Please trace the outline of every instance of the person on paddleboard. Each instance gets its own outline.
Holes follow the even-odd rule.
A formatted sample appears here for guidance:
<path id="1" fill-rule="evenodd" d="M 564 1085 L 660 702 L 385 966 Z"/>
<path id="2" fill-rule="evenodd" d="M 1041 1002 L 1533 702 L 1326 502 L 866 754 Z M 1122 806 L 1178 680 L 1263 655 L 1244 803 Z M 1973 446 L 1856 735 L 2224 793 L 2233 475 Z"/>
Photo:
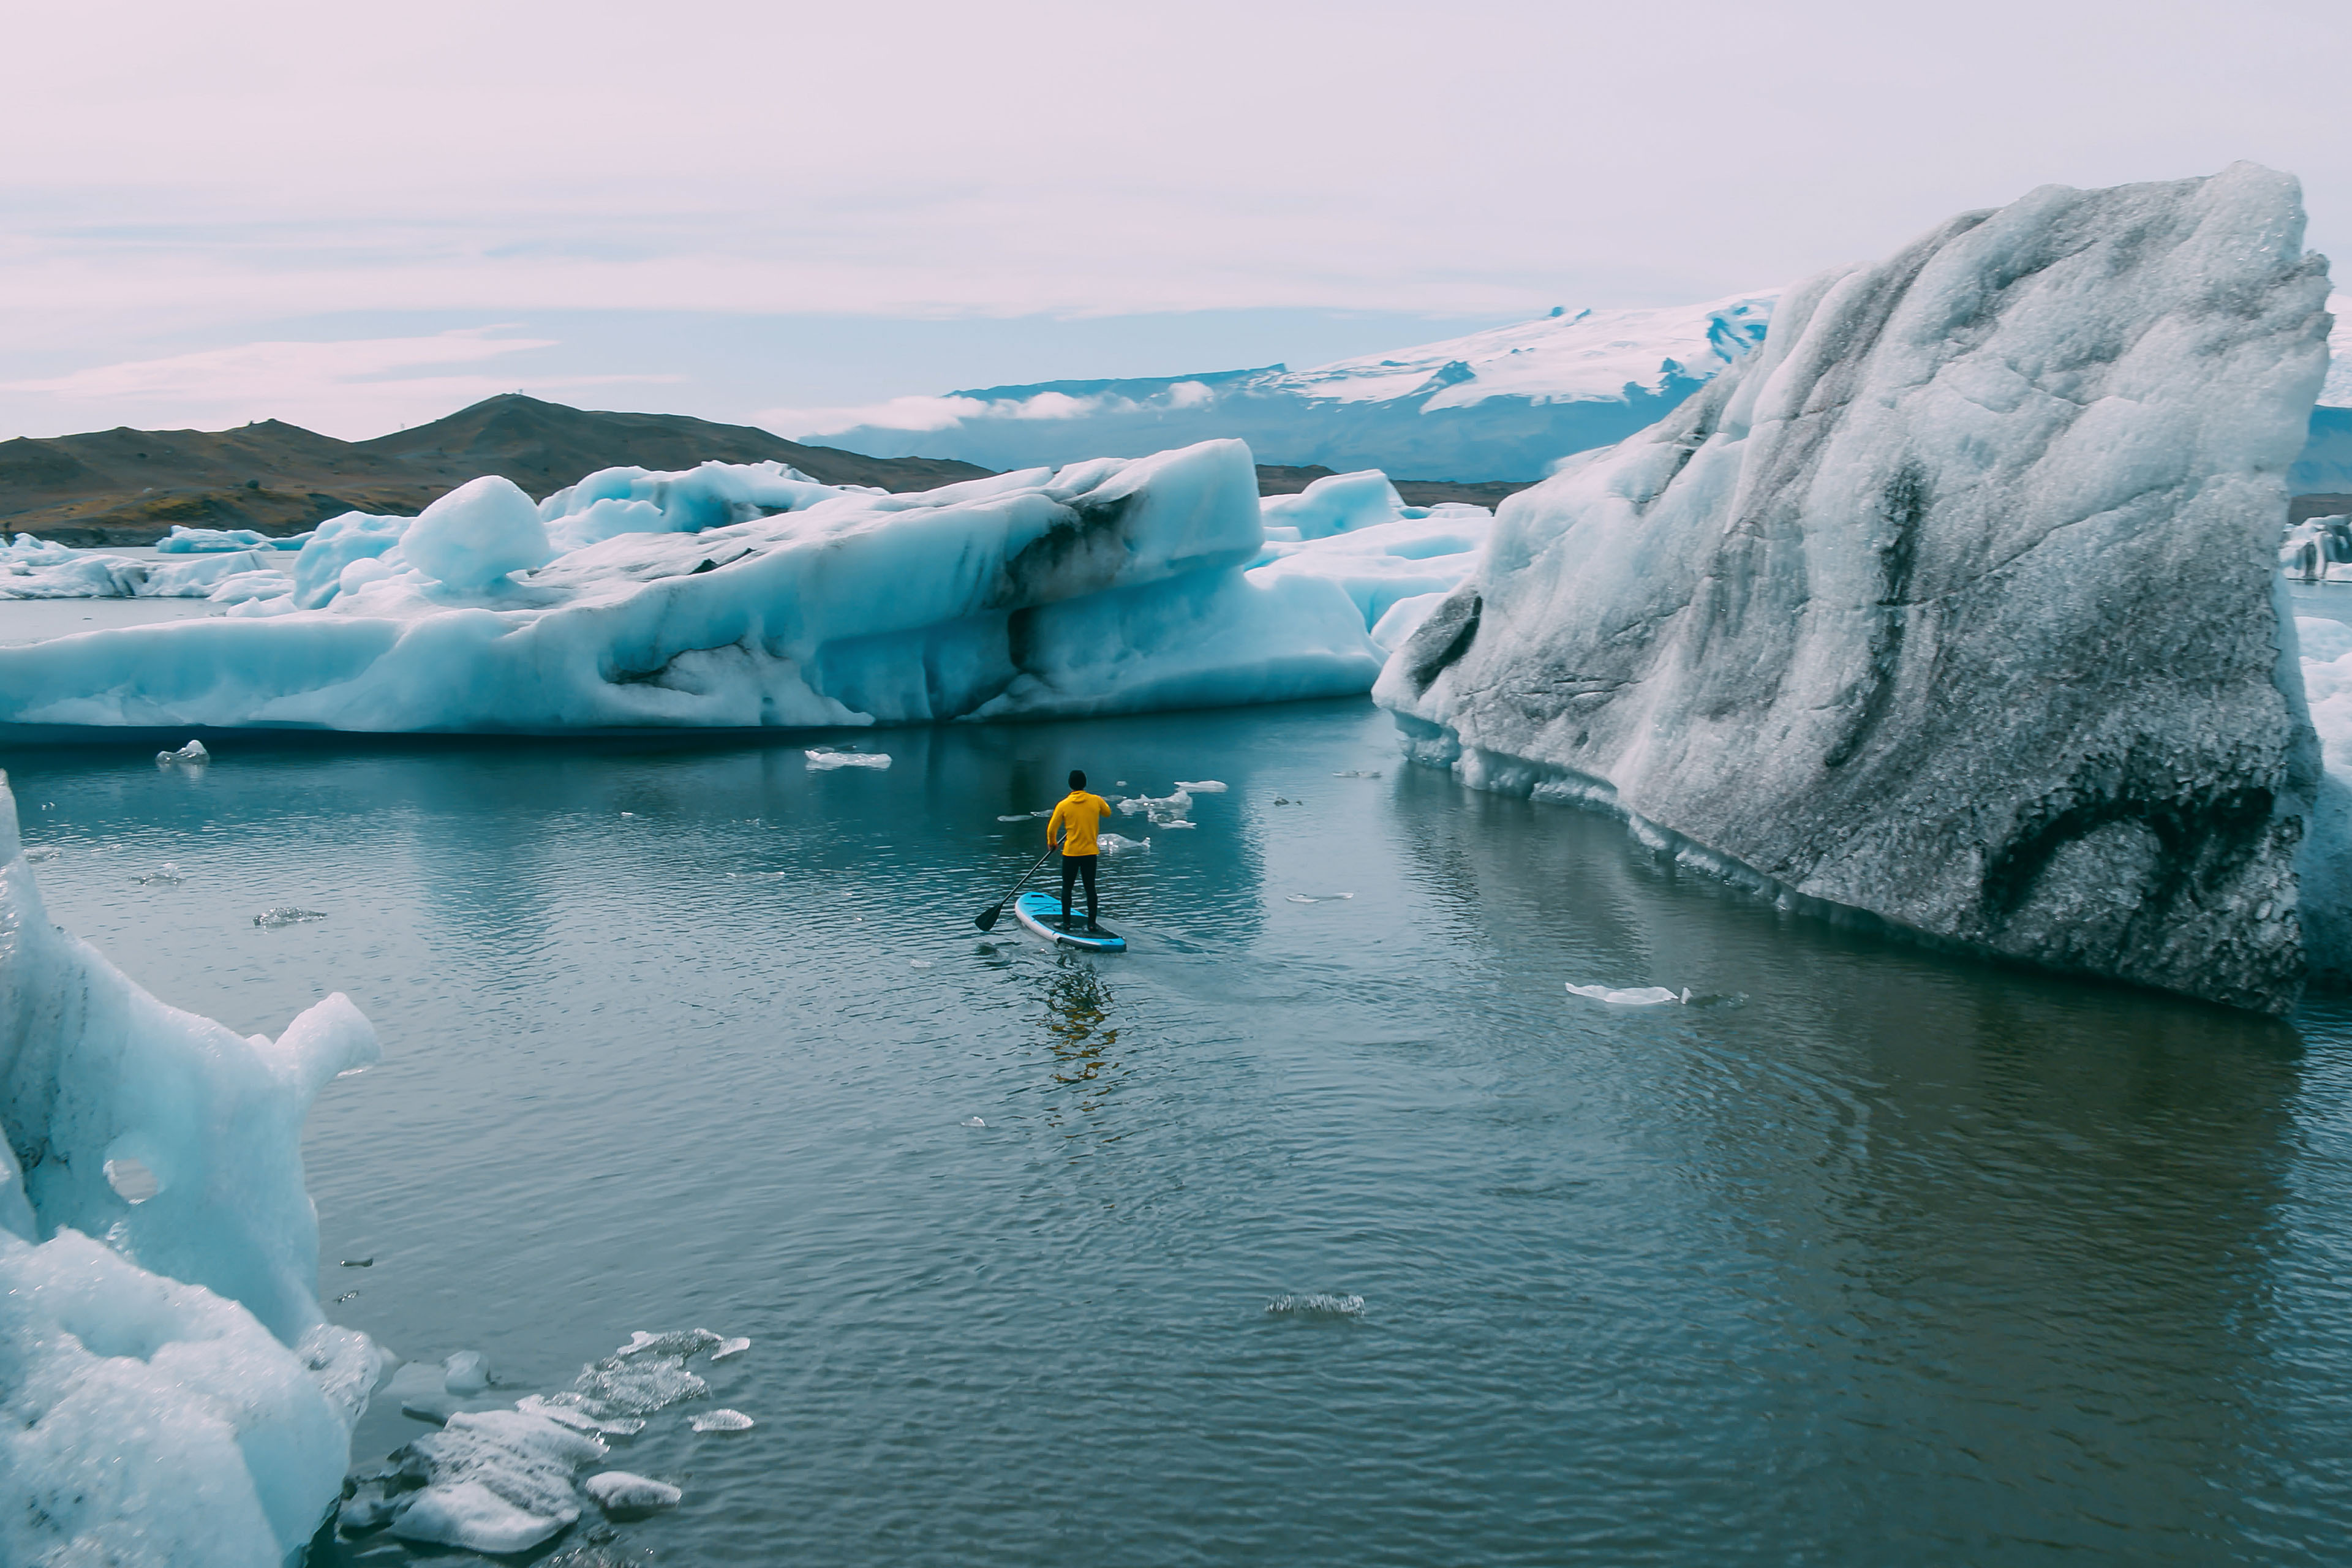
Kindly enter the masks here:
<path id="1" fill-rule="evenodd" d="M 1097 899 L 1097 833 L 1099 825 L 1112 810 L 1107 799 L 1086 792 L 1086 773 L 1073 769 L 1068 776 L 1070 794 L 1057 805 L 1047 822 L 1048 848 L 1059 847 L 1061 854 L 1062 930 L 1071 930 L 1073 883 L 1082 878 L 1087 900 L 1087 931 L 1098 932 Z"/>

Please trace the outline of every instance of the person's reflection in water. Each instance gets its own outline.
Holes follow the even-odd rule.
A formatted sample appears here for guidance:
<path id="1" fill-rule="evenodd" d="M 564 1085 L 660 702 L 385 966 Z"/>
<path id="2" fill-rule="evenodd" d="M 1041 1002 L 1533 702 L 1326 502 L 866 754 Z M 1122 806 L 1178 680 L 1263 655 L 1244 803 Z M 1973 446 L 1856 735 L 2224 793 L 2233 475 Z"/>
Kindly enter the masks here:
<path id="1" fill-rule="evenodd" d="M 1055 1058 L 1051 1075 L 1055 1084 L 1079 1090 L 1076 1110 L 1093 1111 L 1122 1065 L 1110 1057 L 1121 1031 L 1108 1024 L 1116 998 L 1090 963 L 1071 958 L 1048 984 L 1045 993 L 1047 1040 Z"/>

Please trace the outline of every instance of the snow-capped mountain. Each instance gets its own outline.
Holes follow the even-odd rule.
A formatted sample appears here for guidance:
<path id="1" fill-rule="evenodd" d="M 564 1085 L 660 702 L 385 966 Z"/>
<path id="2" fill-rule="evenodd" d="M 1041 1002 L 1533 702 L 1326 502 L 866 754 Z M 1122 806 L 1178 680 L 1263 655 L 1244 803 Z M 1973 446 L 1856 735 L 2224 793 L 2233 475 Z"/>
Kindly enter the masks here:
<path id="1" fill-rule="evenodd" d="M 1281 365 L 1202 374 L 998 386 L 903 399 L 866 409 L 772 413 L 761 421 L 877 456 L 949 456 L 1002 469 L 1103 456 L 1139 456 L 1214 437 L 1242 437 L 1263 463 L 1382 468 L 1399 476 L 1469 480 L 1537 479 L 1560 456 L 1612 442 L 1650 424 L 1763 339 L 1775 295 L 1768 290 L 1686 306 L 1566 312 L 1427 344 L 1294 372 Z"/>

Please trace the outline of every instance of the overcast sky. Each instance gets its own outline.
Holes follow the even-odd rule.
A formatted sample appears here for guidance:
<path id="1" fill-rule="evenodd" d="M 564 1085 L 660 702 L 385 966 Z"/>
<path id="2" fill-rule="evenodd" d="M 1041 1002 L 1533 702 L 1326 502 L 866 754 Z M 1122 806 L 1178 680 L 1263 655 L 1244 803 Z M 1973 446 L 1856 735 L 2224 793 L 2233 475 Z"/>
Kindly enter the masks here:
<path id="1" fill-rule="evenodd" d="M 1787 281 L 1822 266 L 1884 254 L 1953 211 L 2000 204 L 2043 182 L 2092 185 L 2202 174 L 2247 157 L 2302 177 L 2315 249 L 2352 249 L 2352 153 L 2339 73 L 2352 34 L 2347 0 L 1996 0 L 1937 5 L 1518 3 L 969 4 L 509 3 L 87 0 L 12 14 L 0 135 L 0 436 L 283 418 L 350 437 L 435 417 L 495 390 L 722 418 L 1003 382 L 1316 363 L 1571 306 L 1684 302 Z"/>

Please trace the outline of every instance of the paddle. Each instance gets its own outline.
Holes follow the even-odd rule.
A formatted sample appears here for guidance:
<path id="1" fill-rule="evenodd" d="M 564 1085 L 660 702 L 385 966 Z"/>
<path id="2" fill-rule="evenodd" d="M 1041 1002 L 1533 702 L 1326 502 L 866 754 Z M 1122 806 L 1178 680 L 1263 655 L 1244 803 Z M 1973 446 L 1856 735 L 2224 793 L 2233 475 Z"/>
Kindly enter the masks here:
<path id="1" fill-rule="evenodd" d="M 974 922 L 982 931 L 992 931 L 1005 904 L 1013 898 L 1034 872 L 1055 852 L 1051 846 L 1032 864 L 1006 895 L 975 917 Z"/>

